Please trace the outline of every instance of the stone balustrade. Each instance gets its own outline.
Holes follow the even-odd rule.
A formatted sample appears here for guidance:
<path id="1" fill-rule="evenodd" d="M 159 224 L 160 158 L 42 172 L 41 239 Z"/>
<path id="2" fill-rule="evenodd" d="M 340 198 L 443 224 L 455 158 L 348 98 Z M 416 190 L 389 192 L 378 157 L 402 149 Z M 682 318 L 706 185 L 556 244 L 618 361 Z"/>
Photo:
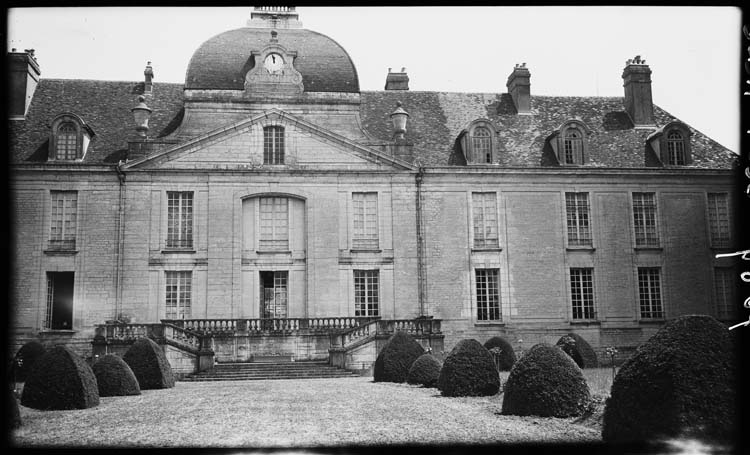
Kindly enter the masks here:
<path id="1" fill-rule="evenodd" d="M 309 333 L 326 333 L 351 329 L 378 319 L 367 317 L 325 317 L 321 318 L 235 319 L 198 319 L 162 320 L 162 323 L 169 324 L 204 335 L 221 336 L 233 336 L 237 334 L 247 335 L 258 334 L 286 334 Z"/>

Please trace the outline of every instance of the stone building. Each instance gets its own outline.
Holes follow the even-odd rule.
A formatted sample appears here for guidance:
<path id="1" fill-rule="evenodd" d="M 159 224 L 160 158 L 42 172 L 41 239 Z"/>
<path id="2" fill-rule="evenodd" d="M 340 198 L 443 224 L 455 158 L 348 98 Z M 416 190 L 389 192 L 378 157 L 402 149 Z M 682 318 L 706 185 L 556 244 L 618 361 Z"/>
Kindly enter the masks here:
<path id="1" fill-rule="evenodd" d="M 188 372 L 205 360 L 233 361 L 275 355 L 298 359 L 335 357 L 338 364 L 360 368 L 372 361 L 378 340 L 399 329 L 411 331 L 422 343 L 447 351 L 461 338 L 484 340 L 499 334 L 521 349 L 576 331 L 596 348 L 637 346 L 670 318 L 693 312 L 733 319 L 735 274 L 731 260 L 713 257 L 733 248 L 735 154 L 652 103 L 650 67 L 639 57 L 627 60 L 623 71 L 624 97 L 533 96 L 530 69 L 524 64 L 509 68 L 506 93 L 447 93 L 410 91 L 407 72 L 388 72 L 383 91 L 360 91 L 356 69 L 345 50 L 329 37 L 303 28 L 294 8 L 256 8 L 247 26 L 209 38 L 192 54 L 184 84 L 159 83 L 149 62 L 141 82 L 42 79 L 33 51 L 8 53 L 11 83 L 10 150 L 14 218 L 13 349 L 32 339 L 72 345 L 84 355 L 125 346 L 134 337 L 149 334 L 166 345 L 174 365 Z"/>

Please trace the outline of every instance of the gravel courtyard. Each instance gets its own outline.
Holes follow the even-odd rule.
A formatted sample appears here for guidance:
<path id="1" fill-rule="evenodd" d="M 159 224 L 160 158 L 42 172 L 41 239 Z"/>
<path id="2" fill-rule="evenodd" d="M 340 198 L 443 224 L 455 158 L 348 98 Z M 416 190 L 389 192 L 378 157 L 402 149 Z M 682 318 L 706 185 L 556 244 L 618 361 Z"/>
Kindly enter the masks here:
<path id="1" fill-rule="evenodd" d="M 143 391 L 140 396 L 102 398 L 99 406 L 85 410 L 67 411 L 42 411 L 21 407 L 23 426 L 12 433 L 12 443 L 23 447 L 62 446 L 173 447 L 297 447 L 401 444 L 465 444 L 540 442 L 559 443 L 600 442 L 601 434 L 596 424 L 582 425 L 574 418 L 565 419 L 505 416 L 499 415 L 502 405 L 502 393 L 492 397 L 453 398 L 442 397 L 437 389 L 426 389 L 404 384 L 372 382 L 371 376 L 357 378 L 222 382 L 178 382 L 173 389 Z"/>

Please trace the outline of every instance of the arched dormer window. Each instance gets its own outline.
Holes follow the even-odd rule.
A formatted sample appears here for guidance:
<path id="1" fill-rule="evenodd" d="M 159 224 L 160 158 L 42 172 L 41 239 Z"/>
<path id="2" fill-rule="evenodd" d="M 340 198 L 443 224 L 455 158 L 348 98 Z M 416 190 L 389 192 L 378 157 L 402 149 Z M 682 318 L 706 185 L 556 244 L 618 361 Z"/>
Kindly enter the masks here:
<path id="1" fill-rule="evenodd" d="M 588 137 L 590 130 L 582 121 L 576 120 L 569 120 L 556 129 L 548 139 L 558 161 L 562 165 L 584 165 L 588 160 Z"/>
<path id="2" fill-rule="evenodd" d="M 467 164 L 490 164 L 496 162 L 495 141 L 494 142 L 495 131 L 493 125 L 487 120 L 478 120 L 471 123 L 460 135 L 460 142 Z"/>
<path id="3" fill-rule="evenodd" d="M 49 154 L 48 159 L 52 161 L 73 161 L 83 159 L 91 139 L 94 137 L 94 133 L 88 125 L 77 115 L 67 113 L 57 116 L 53 121 L 51 127 L 51 134 L 49 142 Z"/>
<path id="4" fill-rule="evenodd" d="M 647 141 L 663 165 L 672 166 L 682 166 L 691 164 L 692 160 L 690 142 L 691 131 L 685 124 L 679 121 L 675 120 L 663 126 L 649 136 Z"/>
<path id="5" fill-rule="evenodd" d="M 680 131 L 671 131 L 667 138 L 667 142 L 668 164 L 673 165 L 687 165 L 686 160 L 684 139 Z"/>

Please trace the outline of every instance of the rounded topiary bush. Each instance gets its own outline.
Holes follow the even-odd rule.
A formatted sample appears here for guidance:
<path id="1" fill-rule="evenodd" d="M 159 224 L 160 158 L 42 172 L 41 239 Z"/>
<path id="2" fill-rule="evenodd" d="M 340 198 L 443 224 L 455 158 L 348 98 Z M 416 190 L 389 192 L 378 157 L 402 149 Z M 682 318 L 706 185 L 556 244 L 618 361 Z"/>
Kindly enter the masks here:
<path id="1" fill-rule="evenodd" d="M 707 315 L 689 315 L 670 321 L 648 340 L 624 363 L 615 378 L 603 417 L 603 439 L 607 442 L 641 441 L 658 439 L 664 437 L 694 437 L 702 439 L 728 441 L 735 437 L 737 385 L 735 379 L 737 358 L 729 331 L 726 326 Z"/>
<path id="2" fill-rule="evenodd" d="M 496 394 L 499 390 L 500 382 L 498 372 L 491 354 L 477 341 L 473 339 L 466 339 L 460 341 L 452 350 L 444 361 L 438 381 L 438 388 L 444 396 L 487 396 Z"/>
<path id="3" fill-rule="evenodd" d="M 509 415 L 553 417 L 567 417 L 581 415 L 588 407 L 591 401 L 590 391 L 582 372 L 575 362 L 558 347 L 543 342 L 534 346 L 521 358 L 517 361 L 511 370 L 505 386 L 502 413 Z"/>
<path id="4" fill-rule="evenodd" d="M 14 376 L 13 380 L 20 382 L 24 382 L 36 361 L 45 354 L 46 350 L 42 344 L 37 341 L 30 341 L 23 345 L 16 354 L 14 358 L 13 370 Z"/>
<path id="5" fill-rule="evenodd" d="M 118 396 L 137 395 L 141 394 L 139 384 L 133 372 L 126 362 L 116 355 L 110 354 L 102 357 L 93 365 L 92 369 L 96 377 L 98 385 L 99 397 Z"/>
<path id="6" fill-rule="evenodd" d="M 397 331 L 381 350 L 375 361 L 373 374 L 375 382 L 392 382 L 401 383 L 406 381 L 410 368 L 414 361 L 424 353 L 422 346 L 406 333 L 401 331 Z"/>
<path id="7" fill-rule="evenodd" d="M 508 341 L 501 337 L 495 336 L 485 342 L 484 347 L 489 351 L 495 347 L 500 351 L 497 357 L 498 364 L 497 364 L 499 371 L 509 371 L 512 367 L 516 360 L 516 356 L 513 348 Z"/>
<path id="8" fill-rule="evenodd" d="M 595 368 L 599 366 L 598 358 L 595 352 L 588 342 L 580 336 L 574 333 L 570 333 L 558 339 L 557 346 L 559 347 L 574 360 L 577 365 L 581 368 Z"/>
<path id="9" fill-rule="evenodd" d="M 160 346 L 150 339 L 146 338 L 140 338 L 127 350 L 123 357 L 123 359 L 131 369 L 137 380 L 141 390 L 154 389 L 171 388 L 175 386 L 175 381 L 172 369 L 163 351 Z"/>
<path id="10" fill-rule="evenodd" d="M 442 366 L 442 364 L 436 357 L 429 353 L 425 353 L 416 359 L 409 370 L 407 378 L 407 383 L 431 388 L 437 386 L 437 383 Z"/>
<path id="11" fill-rule="evenodd" d="M 68 347 L 62 346 L 56 346 L 44 354 L 33 366 L 26 379 L 22 394 L 21 404 L 27 407 L 43 410 L 55 410 L 84 409 L 99 405 L 99 397 L 96 379 L 93 372 L 85 360 L 80 357 Z"/>

